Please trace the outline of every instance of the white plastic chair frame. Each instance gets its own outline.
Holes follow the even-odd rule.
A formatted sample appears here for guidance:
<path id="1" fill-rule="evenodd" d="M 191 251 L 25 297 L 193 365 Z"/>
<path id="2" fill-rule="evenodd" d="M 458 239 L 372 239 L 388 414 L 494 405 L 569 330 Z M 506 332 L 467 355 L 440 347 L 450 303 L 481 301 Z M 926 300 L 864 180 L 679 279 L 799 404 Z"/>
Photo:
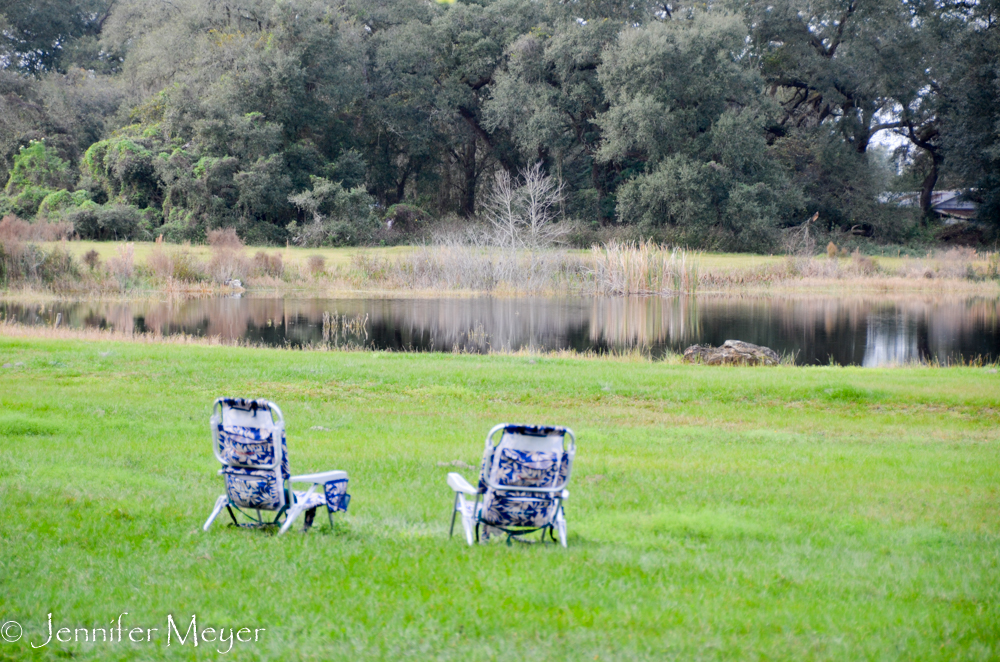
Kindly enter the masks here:
<path id="1" fill-rule="evenodd" d="M 256 411 L 267 410 L 271 418 L 273 453 L 273 463 L 265 465 L 251 463 L 235 465 L 221 457 L 219 450 L 218 425 L 223 422 L 224 407 L 227 400 L 235 400 L 231 398 L 220 397 L 214 401 L 211 422 L 213 445 L 213 453 L 218 461 L 225 466 L 270 471 L 274 472 L 276 484 L 283 485 L 280 490 L 278 508 L 271 510 L 276 514 L 271 522 L 265 521 L 261 509 L 255 509 L 256 517 L 246 512 L 231 501 L 227 493 L 218 497 L 211 513 L 202 528 L 206 531 L 225 507 L 235 526 L 240 526 L 233 510 L 234 508 L 253 522 L 250 526 L 273 526 L 279 524 L 284 515 L 284 520 L 279 531 L 279 536 L 288 530 L 299 514 L 306 510 L 302 501 L 296 501 L 296 494 L 291 488 L 292 483 L 311 483 L 310 489 L 301 497 L 305 501 L 319 487 L 330 481 L 349 478 L 345 471 L 330 471 L 296 476 L 292 476 L 285 481 L 281 473 L 284 451 L 281 441 L 284 437 L 284 421 L 282 412 L 275 403 L 265 400 L 257 400 L 258 404 L 264 404 Z M 327 508 L 329 523 L 333 526 L 332 512 Z M 311 524 L 311 517 L 306 524 L 306 530 Z M 225 469 L 219 469 L 218 474 L 223 475 Z M 288 503 L 290 497 L 293 503 Z"/>
<path id="2" fill-rule="evenodd" d="M 508 545 L 513 537 L 541 531 L 541 538 L 544 542 L 546 531 L 555 541 L 557 533 L 561 547 L 567 547 L 567 526 L 562 503 L 570 494 L 566 489 L 572 469 L 571 463 L 565 479 L 561 485 L 549 487 L 530 487 L 497 485 L 490 481 L 491 467 L 480 468 L 482 473 L 485 469 L 485 476 L 479 476 L 488 488 L 495 491 L 530 492 L 551 495 L 555 506 L 548 522 L 542 526 L 522 527 L 506 527 L 483 521 L 481 515 L 482 497 L 485 492 L 471 486 L 464 477 L 455 472 L 449 472 L 446 482 L 455 492 L 449 537 L 453 537 L 456 518 L 460 513 L 467 543 L 471 545 L 479 542 L 481 525 L 487 525 L 501 530 L 508 534 Z M 505 431 L 509 428 L 530 428 L 541 429 L 546 428 L 563 433 L 563 451 L 574 457 L 576 438 L 572 429 L 559 426 L 537 426 L 503 423 L 493 427 L 486 436 L 484 456 L 488 450 L 496 451 L 498 444 L 493 444 L 493 439 L 497 432 Z M 466 496 L 475 496 L 471 510 L 472 516 L 468 515 Z M 561 463 L 557 468 L 557 476 L 561 468 Z M 568 436 L 569 446 L 565 445 Z"/>

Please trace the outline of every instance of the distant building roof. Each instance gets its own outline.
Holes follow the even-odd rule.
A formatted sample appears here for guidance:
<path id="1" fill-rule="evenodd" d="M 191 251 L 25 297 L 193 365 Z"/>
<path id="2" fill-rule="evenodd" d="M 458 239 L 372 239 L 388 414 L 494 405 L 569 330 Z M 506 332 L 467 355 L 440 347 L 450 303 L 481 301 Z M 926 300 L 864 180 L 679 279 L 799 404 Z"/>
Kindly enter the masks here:
<path id="1" fill-rule="evenodd" d="M 963 190 L 936 190 L 931 193 L 931 210 L 940 215 L 968 219 L 975 215 L 978 204 L 965 198 Z M 879 201 L 887 203 L 895 202 L 900 206 L 919 206 L 920 192 L 908 192 L 906 193 L 886 193 L 879 196 Z"/>

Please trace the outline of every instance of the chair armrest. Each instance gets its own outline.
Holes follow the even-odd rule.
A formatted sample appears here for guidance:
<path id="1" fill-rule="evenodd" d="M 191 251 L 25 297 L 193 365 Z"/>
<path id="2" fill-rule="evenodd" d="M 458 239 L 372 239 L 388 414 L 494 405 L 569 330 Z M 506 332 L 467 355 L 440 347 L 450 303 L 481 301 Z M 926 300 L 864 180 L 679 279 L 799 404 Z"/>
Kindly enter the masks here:
<path id="1" fill-rule="evenodd" d="M 455 492 L 459 492 L 471 495 L 477 494 L 477 490 L 470 485 L 460 474 L 454 472 L 450 472 L 447 477 L 447 483 Z"/>
<path id="2" fill-rule="evenodd" d="M 307 482 L 315 484 L 324 484 L 333 480 L 348 479 L 347 471 L 328 471 L 289 477 L 289 482 Z"/>

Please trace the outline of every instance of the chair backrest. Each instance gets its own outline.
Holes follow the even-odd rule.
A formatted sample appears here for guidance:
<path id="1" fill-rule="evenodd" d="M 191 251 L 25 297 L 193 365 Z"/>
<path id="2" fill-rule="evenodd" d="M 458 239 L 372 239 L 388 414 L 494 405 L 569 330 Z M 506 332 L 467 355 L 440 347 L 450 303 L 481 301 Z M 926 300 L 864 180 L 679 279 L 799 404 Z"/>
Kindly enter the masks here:
<path id="1" fill-rule="evenodd" d="M 550 522 L 555 513 L 556 500 L 568 482 L 575 453 L 575 436 L 570 429 L 562 427 L 502 424 L 493 428 L 487 436 L 480 476 L 479 490 L 484 494 L 484 520 L 497 525 L 524 526 L 542 526 Z"/>
<path id="2" fill-rule="evenodd" d="M 287 504 L 284 481 L 290 477 L 283 417 L 278 406 L 268 400 L 250 400 L 238 398 L 218 398 L 214 403 L 211 421 L 214 454 L 220 462 L 229 498 L 236 506 L 266 510 L 279 510 Z"/>

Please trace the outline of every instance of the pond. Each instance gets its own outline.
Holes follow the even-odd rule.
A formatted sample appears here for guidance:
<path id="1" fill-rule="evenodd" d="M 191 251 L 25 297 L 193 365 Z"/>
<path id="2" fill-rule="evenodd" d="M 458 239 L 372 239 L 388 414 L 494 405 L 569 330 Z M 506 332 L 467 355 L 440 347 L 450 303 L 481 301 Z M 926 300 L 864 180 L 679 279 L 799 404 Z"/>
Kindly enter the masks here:
<path id="1" fill-rule="evenodd" d="M 741 297 L 702 295 L 695 297 L 442 298 L 312 299 L 249 297 L 116 302 L 90 301 L 31 304 L 0 302 L 0 318 L 24 323 L 81 327 L 113 328 L 120 331 L 219 336 L 223 341 L 275 346 L 337 345 L 408 351 L 473 352 L 528 349 L 607 352 L 637 349 L 654 357 L 698 343 L 717 345 L 731 338 L 768 346 L 802 364 L 882 365 L 920 361 L 997 360 L 1000 356 L 1000 299 L 945 296 L 913 296 L 897 298 L 797 296 L 791 297 Z"/>

